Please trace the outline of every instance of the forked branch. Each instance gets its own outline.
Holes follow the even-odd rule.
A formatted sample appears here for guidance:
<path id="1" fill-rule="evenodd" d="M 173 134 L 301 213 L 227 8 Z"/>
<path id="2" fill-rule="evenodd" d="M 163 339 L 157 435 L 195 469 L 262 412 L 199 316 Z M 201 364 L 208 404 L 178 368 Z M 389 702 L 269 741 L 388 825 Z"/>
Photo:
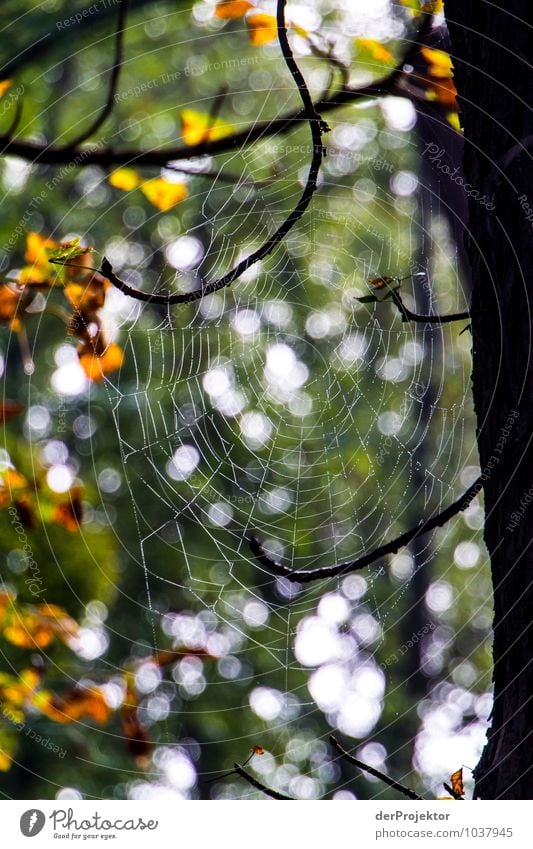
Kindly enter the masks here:
<path id="1" fill-rule="evenodd" d="M 141 301 L 168 305 L 195 301 L 226 287 L 239 277 L 249 268 L 272 252 L 304 214 L 317 188 L 317 179 L 325 151 L 322 142 L 322 133 L 329 129 L 316 110 L 306 83 L 295 61 L 288 41 L 285 20 L 285 12 L 286 0 L 278 0 L 277 9 L 277 18 L 278 36 L 282 53 L 292 77 L 298 88 L 303 105 L 304 114 L 311 131 L 313 154 L 307 180 L 299 201 L 277 230 L 256 250 L 239 262 L 228 272 L 214 281 L 206 282 L 197 290 L 187 293 L 165 294 L 149 293 L 133 288 L 115 275 L 108 260 L 104 258 L 101 272 L 118 288 L 126 294 Z"/>
<path id="2" fill-rule="evenodd" d="M 442 315 L 436 314 L 432 314 L 424 315 L 413 312 L 406 307 L 400 295 L 395 290 L 392 294 L 392 299 L 401 314 L 403 322 L 413 322 L 427 324 L 427 323 L 440 324 L 449 323 L 462 320 L 468 320 L 470 317 L 470 312 L 466 311 Z"/>
<path id="3" fill-rule="evenodd" d="M 106 101 L 101 111 L 90 125 L 78 136 L 63 147 L 62 149 L 66 151 L 70 151 L 77 148 L 94 135 L 100 128 L 111 114 L 115 103 L 115 98 L 123 60 L 123 47 L 124 35 L 126 24 L 129 0 L 119 0 L 119 7 L 116 34 L 115 37 L 115 52 Z"/>
<path id="4" fill-rule="evenodd" d="M 245 780 L 253 787 L 273 799 L 278 800 L 294 800 L 293 798 L 278 792 L 266 786 L 256 778 L 249 773 L 239 764 L 235 763 L 234 765 L 236 773 Z"/>
<path id="5" fill-rule="evenodd" d="M 291 582 L 306 583 L 344 575 L 361 570 L 384 556 L 395 553 L 416 538 L 444 525 L 453 517 L 466 509 L 483 487 L 481 475 L 466 491 L 461 497 L 440 513 L 424 520 L 394 539 L 378 547 L 359 558 L 355 560 L 311 570 L 295 570 L 282 564 L 267 554 L 258 538 L 253 535 L 250 540 L 250 548 L 260 564 L 277 576 L 285 578 Z"/>
<path id="6" fill-rule="evenodd" d="M 379 779 L 387 785 L 401 793 L 405 796 L 413 800 L 424 801 L 422 797 L 418 795 L 408 787 L 396 781 L 384 773 L 371 766 L 364 763 L 356 758 L 342 747 L 335 737 L 331 736 L 329 738 L 332 745 L 343 758 L 360 769 Z"/>

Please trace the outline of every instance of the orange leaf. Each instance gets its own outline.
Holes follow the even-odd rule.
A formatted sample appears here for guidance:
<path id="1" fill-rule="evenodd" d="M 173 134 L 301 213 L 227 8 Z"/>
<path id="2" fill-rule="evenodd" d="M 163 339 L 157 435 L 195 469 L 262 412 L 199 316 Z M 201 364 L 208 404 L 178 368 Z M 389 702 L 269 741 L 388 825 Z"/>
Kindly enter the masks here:
<path id="1" fill-rule="evenodd" d="M 98 382 L 102 381 L 105 375 L 111 372 L 118 370 L 122 366 L 124 359 L 124 355 L 122 350 L 117 344 L 113 343 L 109 344 L 101 353 L 97 352 L 95 342 L 92 340 L 85 343 L 78 348 L 78 353 L 80 364 L 84 370 L 88 379 L 94 382 Z"/>
<path id="2" fill-rule="evenodd" d="M 111 715 L 111 709 L 106 701 L 102 690 L 96 687 L 75 687 L 63 697 L 59 697 L 41 690 L 34 702 L 43 714 L 56 721 L 65 724 L 89 718 L 102 725 L 107 723 Z"/>
<path id="3" fill-rule="evenodd" d="M 245 15 L 250 10 L 254 8 L 253 4 L 245 0 L 221 0 L 217 5 L 215 11 L 216 17 L 226 20 L 239 18 Z"/>
<path id="4" fill-rule="evenodd" d="M 12 85 L 12 80 L 6 79 L 8 80 L 4 80 L 0 81 L 0 97 L 2 97 L 9 89 Z"/>
<path id="5" fill-rule="evenodd" d="M 463 769 L 461 768 L 453 773 L 450 778 L 452 788 L 455 794 L 462 797 L 465 793 L 464 789 L 463 780 Z"/>
<path id="6" fill-rule="evenodd" d="M 24 300 L 24 293 L 17 290 L 8 284 L 0 284 L 0 321 L 8 325 L 13 332 L 18 332 L 21 327 L 20 319 L 17 315 Z"/>
<path id="7" fill-rule="evenodd" d="M 277 23 L 276 18 L 271 15 L 264 13 L 254 13 L 247 16 L 246 21 L 248 27 L 250 43 L 255 46 L 260 46 L 271 42 L 277 40 Z"/>
<path id="8" fill-rule="evenodd" d="M 140 721 L 137 709 L 129 705 L 125 705 L 121 710 L 121 723 L 123 732 L 127 742 L 128 748 L 139 764 L 145 767 L 150 748 L 150 742 L 147 731 Z"/>
<path id="9" fill-rule="evenodd" d="M 173 183 L 161 178 L 154 178 L 141 183 L 140 188 L 143 193 L 152 204 L 162 211 L 168 211 L 186 198 L 188 194 L 188 190 L 186 185 L 182 183 Z"/>
<path id="10" fill-rule="evenodd" d="M 7 506 L 22 496 L 23 496 L 28 485 L 26 478 L 14 469 L 7 468 L 0 472 L 0 508 Z"/>
<path id="11" fill-rule="evenodd" d="M 83 511 L 81 499 L 81 495 L 82 491 L 80 487 L 73 487 L 70 491 L 68 501 L 60 502 L 54 509 L 51 520 L 72 533 L 79 531 L 83 516 Z"/>

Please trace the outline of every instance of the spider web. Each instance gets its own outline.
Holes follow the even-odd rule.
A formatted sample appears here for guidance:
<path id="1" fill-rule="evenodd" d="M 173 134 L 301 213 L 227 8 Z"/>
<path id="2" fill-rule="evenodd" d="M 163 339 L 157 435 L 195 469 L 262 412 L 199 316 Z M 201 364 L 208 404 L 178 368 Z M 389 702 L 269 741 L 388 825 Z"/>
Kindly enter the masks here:
<path id="1" fill-rule="evenodd" d="M 126 357 L 135 374 L 108 378 L 105 385 L 116 428 L 117 445 L 138 533 L 139 552 L 128 552 L 144 571 L 147 607 L 153 614 L 155 646 L 158 614 L 152 597 L 175 587 L 189 594 L 192 605 L 207 608 L 271 658 L 286 673 L 296 661 L 293 650 L 298 622 L 315 610 L 318 597 L 341 584 L 339 580 L 293 590 L 253 562 L 246 541 L 252 531 L 293 569 L 341 562 L 365 554 L 424 511 L 432 511 L 458 494 L 457 482 L 470 446 L 464 440 L 464 394 L 469 386 L 466 359 L 441 353 L 456 347 L 456 331 L 440 328 L 429 331 L 394 320 L 390 308 L 359 309 L 354 298 L 369 273 L 403 271 L 421 239 L 414 221 L 409 228 L 407 250 L 392 237 L 376 240 L 374 227 L 361 228 L 354 217 L 325 212 L 315 207 L 304 224 L 279 249 L 273 270 L 252 269 L 228 291 L 207 298 L 187 314 L 172 309 L 156 316 L 147 308 L 126 324 Z M 216 179 L 206 192 L 198 222 L 186 235 L 210 234 L 204 253 L 224 269 L 235 259 L 240 223 L 253 221 L 252 244 L 280 217 L 275 202 L 256 194 L 250 205 L 248 183 L 254 172 L 253 154 L 248 154 L 249 176 L 222 202 Z M 268 640 L 256 640 L 232 602 L 236 588 L 250 600 L 259 600 L 269 608 Z M 384 602 L 378 602 L 373 585 L 385 571 L 381 563 L 367 570 L 368 599 L 383 636 L 409 581 Z M 313 308 L 310 290 L 324 271 L 323 289 L 327 299 L 323 309 Z M 164 546 L 173 577 L 150 555 L 155 542 Z M 454 372 L 459 392 L 450 404 L 442 395 L 449 372 Z M 313 275 L 307 278 L 301 257 L 312 251 Z M 413 491 L 414 470 L 424 474 L 422 492 Z M 418 458 L 430 432 L 432 457 Z M 435 395 L 428 412 L 423 397 L 430 383 Z M 348 264 L 355 270 L 347 286 L 345 268 Z M 207 557 L 191 539 L 204 541 Z M 213 579 L 213 560 L 221 577 Z M 325 269 L 333 251 L 336 263 Z M 386 462 L 387 475 L 380 474 L 380 465 Z M 326 222 L 328 241 L 321 243 Z"/>
<path id="2" fill-rule="evenodd" d="M 403 323 L 390 304 L 360 306 L 356 300 L 370 274 L 407 274 L 421 263 L 429 278 L 439 270 L 449 281 L 437 301 L 439 312 L 454 309 L 459 282 L 458 268 L 438 226 L 398 211 L 398 198 L 380 185 L 375 200 L 365 199 L 366 185 L 353 198 L 351 170 L 347 186 L 335 172 L 351 154 L 345 151 L 327 159 L 320 189 L 304 219 L 269 259 L 248 270 L 232 287 L 183 308 L 142 307 L 113 292 L 113 317 L 121 316 L 120 341 L 125 350 L 125 369 L 104 379 L 105 396 L 115 424 L 116 449 L 138 539 L 132 549 L 116 532 L 129 565 L 142 573 L 144 600 L 154 650 L 166 643 L 162 631 L 184 642 L 166 627 L 170 612 L 208 613 L 231 635 L 231 654 L 246 664 L 261 655 L 261 673 L 249 686 L 278 687 L 284 703 L 272 724 L 274 732 L 322 709 L 330 723 L 355 736 L 363 736 L 293 680 L 293 673 L 320 668 L 327 660 L 298 647 L 307 623 L 316 621 L 321 599 L 340 595 L 349 605 L 351 618 L 334 626 L 345 646 L 336 660 L 354 669 L 359 662 L 344 635 L 364 605 L 368 635 L 360 621 L 357 636 L 368 663 L 376 663 L 388 631 L 398 623 L 413 571 L 391 590 L 387 563 L 379 562 L 364 571 L 364 578 L 341 578 L 300 586 L 276 578 L 253 560 L 246 540 L 253 531 L 268 550 L 296 570 L 352 561 L 456 498 L 465 486 L 463 470 L 473 459 L 473 438 L 464 432 L 469 403 L 468 341 L 454 325 L 430 328 Z M 182 220 L 177 239 L 168 238 L 166 253 L 180 269 L 173 284 L 187 291 L 227 270 L 271 233 L 301 193 L 310 148 L 305 127 L 285 140 L 268 140 L 224 157 L 218 178 L 208 182 L 193 222 Z M 111 245 L 105 251 L 124 278 L 149 290 L 158 286 L 127 263 L 135 233 L 122 251 Z M 264 181 L 265 165 L 298 148 L 298 162 L 270 183 Z M 434 554 L 434 533 L 418 550 L 416 569 L 424 569 Z M 278 112 L 289 108 L 295 91 L 275 91 Z M 241 176 L 230 189 L 221 175 L 237 171 Z"/>

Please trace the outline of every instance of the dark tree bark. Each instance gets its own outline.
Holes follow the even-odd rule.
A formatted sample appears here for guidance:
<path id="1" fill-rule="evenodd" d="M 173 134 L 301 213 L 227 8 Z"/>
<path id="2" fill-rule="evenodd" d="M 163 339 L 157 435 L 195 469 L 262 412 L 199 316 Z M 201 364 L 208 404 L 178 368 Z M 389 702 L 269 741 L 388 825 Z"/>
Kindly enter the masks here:
<path id="1" fill-rule="evenodd" d="M 471 193 L 469 201 L 469 229 L 467 248 L 472 269 L 473 394 L 477 420 L 477 436 L 485 493 L 485 539 L 490 555 L 494 594 L 494 703 L 487 743 L 476 771 L 475 798 L 533 799 L 533 554 L 531 547 L 533 532 L 533 431 L 532 303 L 533 167 L 533 116 L 529 105 L 532 87 L 531 60 L 531 29 L 533 10 L 530 0 L 497 0 L 491 3 L 471 3 L 460 0 L 447 0 L 446 8 L 465 142 L 464 169 Z M 484 194 L 492 198 L 494 208 L 480 200 Z"/>

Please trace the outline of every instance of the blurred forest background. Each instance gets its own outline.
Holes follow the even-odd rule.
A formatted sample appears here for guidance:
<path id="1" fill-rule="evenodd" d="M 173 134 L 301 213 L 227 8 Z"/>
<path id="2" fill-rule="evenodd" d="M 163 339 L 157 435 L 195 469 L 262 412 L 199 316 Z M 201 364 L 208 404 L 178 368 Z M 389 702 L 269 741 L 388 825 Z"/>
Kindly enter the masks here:
<path id="1" fill-rule="evenodd" d="M 403 323 L 392 301 L 361 303 L 369 277 L 418 275 L 401 283 L 405 303 L 421 312 L 465 310 L 469 287 L 456 225 L 463 194 L 427 151 L 461 144 L 449 64 L 442 44 L 420 55 L 425 79 L 381 98 L 367 98 L 328 112 L 327 153 L 311 208 L 275 252 L 225 289 L 193 303 L 171 307 L 141 304 L 79 270 L 49 264 L 57 245 L 77 238 L 95 250 L 71 260 L 98 268 L 105 254 L 119 276 L 143 291 L 192 291 L 259 245 L 293 207 L 304 185 L 312 151 L 308 125 L 195 159 L 195 143 L 227 136 L 301 107 L 298 93 L 267 23 L 253 27 L 254 14 L 275 15 L 275 4 L 262 2 L 229 19 L 216 13 L 215 2 L 131 2 L 113 112 L 87 147 L 191 149 L 166 169 L 135 164 L 42 164 L 8 153 L 2 157 L 0 344 L 2 377 L 0 671 L 0 791 L 5 798 L 265 798 L 238 776 L 218 777 L 258 748 L 247 768 L 265 784 L 299 799 L 398 798 L 393 789 L 341 762 L 327 741 L 332 731 L 363 760 L 433 799 L 462 764 L 468 793 L 490 710 L 490 577 L 482 540 L 483 510 L 479 497 L 449 524 L 357 574 L 300 586 L 272 576 L 252 556 L 246 538 L 253 530 L 277 558 L 299 569 L 351 560 L 454 501 L 479 474 L 470 391 L 470 335 L 465 326 Z M 3 20 L 1 132 L 8 134 L 18 108 L 17 139 L 60 147 L 81 134 L 106 102 L 119 4 L 100 0 L 78 21 L 79 2 L 3 0 Z M 386 75 L 401 60 L 417 27 L 417 2 L 312 0 L 288 5 L 289 39 L 314 99 L 343 85 L 362 85 Z M 83 308 L 110 346 L 95 359 L 69 321 Z M 443 14 L 434 3 L 434 32 L 442 34 Z M 87 285 L 96 304 L 82 303 Z"/>

